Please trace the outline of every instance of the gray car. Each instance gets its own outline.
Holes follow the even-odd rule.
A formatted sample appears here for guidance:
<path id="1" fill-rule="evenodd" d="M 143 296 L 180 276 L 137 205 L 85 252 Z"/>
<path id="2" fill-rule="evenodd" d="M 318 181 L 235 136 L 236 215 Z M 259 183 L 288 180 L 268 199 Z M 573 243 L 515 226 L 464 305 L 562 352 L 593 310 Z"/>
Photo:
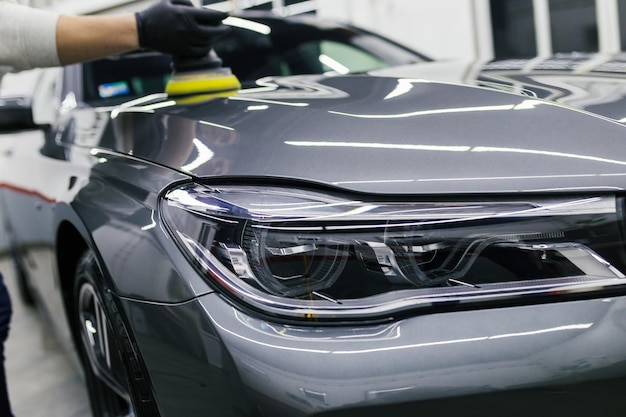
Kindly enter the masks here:
<path id="1" fill-rule="evenodd" d="M 161 92 L 170 70 L 167 56 L 132 54 L 124 57 L 38 73 L 34 97 L 6 99 L 0 111 L 0 190 L 3 219 L 25 298 L 41 306 L 68 352 L 75 349 L 84 369 L 95 416 L 268 416 L 565 415 L 623 415 L 626 362 L 626 256 L 624 236 L 626 129 L 614 120 L 533 96 L 472 85 L 366 74 L 382 65 L 341 73 L 338 67 L 273 76 L 259 73 L 238 92 L 223 96 L 168 97 Z M 45 113 L 57 100 L 56 112 Z"/>

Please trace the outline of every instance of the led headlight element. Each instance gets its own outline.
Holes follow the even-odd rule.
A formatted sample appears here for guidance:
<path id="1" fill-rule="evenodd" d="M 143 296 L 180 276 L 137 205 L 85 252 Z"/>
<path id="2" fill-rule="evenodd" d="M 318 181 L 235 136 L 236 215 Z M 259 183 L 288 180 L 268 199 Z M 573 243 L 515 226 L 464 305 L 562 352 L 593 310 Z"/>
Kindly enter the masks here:
<path id="1" fill-rule="evenodd" d="M 626 260 L 617 199 L 608 196 L 536 198 L 531 200 L 437 201 L 360 200 L 342 194 L 283 187 L 231 185 L 215 187 L 199 184 L 187 184 L 169 191 L 164 198 L 163 217 L 172 234 L 207 277 L 241 300 L 273 313 L 311 317 L 358 317 L 384 314 L 401 309 L 429 306 L 443 301 L 476 302 L 554 292 L 582 292 L 623 285 Z"/>

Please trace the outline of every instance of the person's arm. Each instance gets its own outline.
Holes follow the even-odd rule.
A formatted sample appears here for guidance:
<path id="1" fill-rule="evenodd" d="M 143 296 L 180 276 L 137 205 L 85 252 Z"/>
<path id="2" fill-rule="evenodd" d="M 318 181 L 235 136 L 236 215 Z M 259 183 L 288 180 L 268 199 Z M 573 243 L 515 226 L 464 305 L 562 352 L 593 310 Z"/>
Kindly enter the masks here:
<path id="1" fill-rule="evenodd" d="M 56 43 L 58 56 L 61 64 L 65 65 L 93 60 L 107 56 L 131 51 L 139 48 L 136 19 L 134 14 L 124 14 L 93 16 L 77 16 L 61 15 L 58 20 L 56 31 Z"/>
<path id="2" fill-rule="evenodd" d="M 60 16 L 56 31 L 58 56 L 63 65 L 91 60 L 130 51 L 142 47 L 151 48 L 161 52 L 184 57 L 201 57 L 208 53 L 213 40 L 227 32 L 228 28 L 220 23 L 228 14 L 213 10 L 194 7 L 189 0 L 161 0 L 143 11 L 133 14 L 125 14 L 94 16 Z"/>
<path id="3" fill-rule="evenodd" d="M 5 1 L 0 1 L 0 67 L 5 67 L 14 70 L 19 70 L 37 67 L 58 66 L 59 61 L 56 49 L 56 26 L 59 15 L 53 12 L 28 7 Z"/>
<path id="4" fill-rule="evenodd" d="M 209 52 L 213 40 L 227 32 L 228 28 L 221 23 L 227 14 L 213 10 L 194 7 L 189 0 L 161 0 L 146 9 L 134 14 L 122 14 L 91 16 L 72 16 L 24 6 L 0 0 L 0 67 L 8 67 L 16 70 L 63 65 L 93 60 L 130 51 L 142 47 L 177 56 L 194 58 L 203 56 Z"/>

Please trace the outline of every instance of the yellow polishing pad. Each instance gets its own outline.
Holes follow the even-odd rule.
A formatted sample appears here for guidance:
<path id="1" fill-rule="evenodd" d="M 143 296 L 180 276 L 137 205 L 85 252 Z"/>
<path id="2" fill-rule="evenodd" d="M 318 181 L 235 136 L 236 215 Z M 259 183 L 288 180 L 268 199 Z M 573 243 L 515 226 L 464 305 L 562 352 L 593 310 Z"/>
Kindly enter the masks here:
<path id="1" fill-rule="evenodd" d="M 169 96 L 180 96 L 198 94 L 216 93 L 226 91 L 239 90 L 241 86 L 240 82 L 236 76 L 232 74 L 229 68 L 220 68 L 220 69 L 209 71 L 203 71 L 184 73 L 175 73 L 171 79 L 166 85 L 165 92 Z"/>

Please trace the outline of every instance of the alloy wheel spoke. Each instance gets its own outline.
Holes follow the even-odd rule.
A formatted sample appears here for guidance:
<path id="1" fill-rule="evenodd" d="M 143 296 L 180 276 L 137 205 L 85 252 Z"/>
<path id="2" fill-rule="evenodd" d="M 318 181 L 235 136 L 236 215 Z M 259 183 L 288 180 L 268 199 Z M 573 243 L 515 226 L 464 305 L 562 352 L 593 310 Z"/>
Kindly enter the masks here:
<path id="1" fill-rule="evenodd" d="M 85 282 L 80 289 L 78 300 L 78 313 L 83 335 L 83 344 L 90 362 L 94 369 L 95 377 L 110 391 L 112 396 L 110 401 L 103 401 L 103 403 L 109 403 L 111 408 L 111 416 L 118 417 L 136 417 L 129 399 L 128 391 L 118 381 L 113 368 L 113 363 L 111 343 L 112 343 L 107 314 L 93 286 Z"/>

